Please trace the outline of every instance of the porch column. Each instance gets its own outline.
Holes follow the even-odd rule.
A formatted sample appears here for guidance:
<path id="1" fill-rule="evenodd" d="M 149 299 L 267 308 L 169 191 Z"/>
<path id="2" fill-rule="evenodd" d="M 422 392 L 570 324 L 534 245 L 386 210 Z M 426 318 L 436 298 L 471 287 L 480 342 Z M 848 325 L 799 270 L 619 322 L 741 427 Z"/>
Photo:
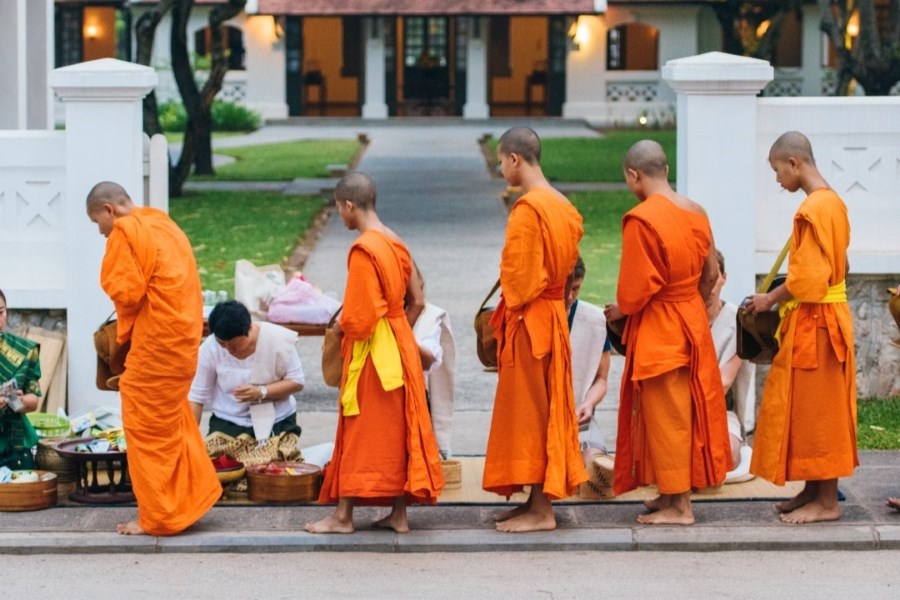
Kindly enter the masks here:
<path id="1" fill-rule="evenodd" d="M 704 206 L 709 216 L 716 245 L 726 257 L 728 277 L 722 296 L 726 298 L 740 299 L 753 292 L 755 287 L 756 225 L 757 192 L 756 187 L 757 163 L 767 157 L 757 155 L 757 95 L 774 76 L 773 67 L 766 61 L 716 52 L 668 61 L 662 71 L 662 77 L 677 94 L 677 188 L 679 192 Z"/>
<path id="2" fill-rule="evenodd" d="M 466 65 L 466 101 L 463 107 L 463 119 L 489 119 L 490 111 L 487 101 L 487 46 L 486 42 L 487 19 L 483 17 L 471 17 L 467 40 Z"/>
<path id="3" fill-rule="evenodd" d="M 7 0 L 0 3 L 0 129 L 26 129 L 27 99 L 26 76 L 27 72 L 26 55 L 26 0 Z"/>
<path id="4" fill-rule="evenodd" d="M 112 304 L 100 286 L 99 273 L 106 242 L 86 215 L 85 202 L 89 190 L 100 181 L 113 181 L 122 185 L 138 205 L 143 203 L 143 164 L 142 99 L 156 85 L 158 77 L 152 68 L 112 59 L 101 59 L 57 69 L 50 75 L 50 83 L 65 105 L 66 217 L 69 230 L 66 255 L 69 363 L 69 409 L 72 416 L 95 406 L 118 406 L 118 398 L 114 393 L 98 391 L 95 384 L 96 357 L 93 345 L 93 331 L 112 311 Z"/>
<path id="5" fill-rule="evenodd" d="M 53 0 L 27 0 L 28 9 L 26 17 L 28 34 L 26 54 L 27 80 L 26 84 L 27 104 L 26 128 L 31 129 L 53 129 L 52 113 L 53 101 L 48 79 L 54 64 L 54 13 Z"/>
<path id="6" fill-rule="evenodd" d="M 384 25 L 380 17 L 367 17 L 365 21 L 364 29 L 365 41 L 365 55 L 364 102 L 362 108 L 362 117 L 366 119 L 386 119 L 388 115 L 388 107 L 386 102 Z"/>

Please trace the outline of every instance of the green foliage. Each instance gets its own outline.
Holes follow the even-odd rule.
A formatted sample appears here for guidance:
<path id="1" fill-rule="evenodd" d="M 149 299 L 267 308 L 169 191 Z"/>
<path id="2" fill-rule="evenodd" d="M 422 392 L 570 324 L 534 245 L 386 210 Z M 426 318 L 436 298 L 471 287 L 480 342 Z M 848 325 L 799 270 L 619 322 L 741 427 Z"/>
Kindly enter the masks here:
<path id="1" fill-rule="evenodd" d="M 859 400 L 857 409 L 858 425 L 857 432 L 859 449 L 900 449 L 900 396 L 891 398 L 871 398 Z"/>
<path id="2" fill-rule="evenodd" d="M 259 128 L 261 121 L 260 114 L 236 103 L 219 100 L 215 100 L 211 108 L 212 131 L 253 131 Z M 182 103 L 175 101 L 167 101 L 159 104 L 158 109 L 160 124 L 164 132 L 184 132 L 186 128 L 187 114 Z"/>
<path id="3" fill-rule="evenodd" d="M 674 179 L 676 168 L 676 132 L 672 130 L 637 129 L 633 130 L 610 131 L 601 137 L 581 138 L 546 138 L 542 140 L 542 153 L 541 162 L 544 174 L 550 181 L 563 182 L 624 182 L 622 162 L 626 152 L 636 142 L 643 139 L 653 139 L 660 143 L 666 151 L 670 166 L 670 179 Z M 492 156 L 496 154 L 497 139 L 489 139 L 490 151 Z"/>
<path id="4" fill-rule="evenodd" d="M 259 128 L 261 121 L 261 115 L 237 103 L 215 100 L 211 108 L 211 116 L 214 131 L 253 131 Z"/>
<path id="5" fill-rule="evenodd" d="M 580 251 L 586 267 L 586 275 L 581 290 L 580 298 L 600 306 L 614 301 L 621 256 L 621 217 L 637 203 L 630 192 L 591 192 L 571 194 L 569 198 L 584 218 L 584 236 L 580 244 Z"/>
<path id="6" fill-rule="evenodd" d="M 191 242 L 200 273 L 203 289 L 226 290 L 231 298 L 234 292 L 234 270 L 236 260 L 243 258 L 258 264 L 283 264 L 303 237 L 315 217 L 325 206 L 320 196 L 300 196 L 271 192 L 206 192 L 188 192 L 184 196 L 170 199 L 170 214 L 187 235 Z"/>
<path id="7" fill-rule="evenodd" d="M 158 111 L 160 126 L 164 132 L 184 132 L 186 127 L 187 115 L 183 105 L 179 102 L 175 101 L 167 101 L 158 104 Z"/>
<path id="8" fill-rule="evenodd" d="M 298 178 L 324 178 L 329 176 L 327 164 L 349 164 L 360 147 L 358 140 L 305 140 L 301 141 L 223 149 L 215 149 L 216 154 L 228 155 L 236 158 L 236 162 L 216 168 L 216 177 L 193 177 L 194 180 L 274 181 L 288 181 Z"/>

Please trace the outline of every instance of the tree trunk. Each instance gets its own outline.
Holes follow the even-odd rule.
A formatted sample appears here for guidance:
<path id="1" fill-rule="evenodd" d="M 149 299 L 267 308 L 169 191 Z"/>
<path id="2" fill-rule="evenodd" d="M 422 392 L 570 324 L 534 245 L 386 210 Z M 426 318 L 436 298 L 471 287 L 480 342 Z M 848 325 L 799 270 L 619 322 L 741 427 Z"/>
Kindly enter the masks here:
<path id="1" fill-rule="evenodd" d="M 199 95 L 188 51 L 186 32 L 192 6 L 194 0 L 174 0 L 172 8 L 172 23 L 170 37 L 170 47 L 172 70 L 187 116 L 186 126 L 181 153 L 177 162 L 170 170 L 170 196 L 181 196 L 184 183 L 189 175 L 194 156 L 196 129 L 203 126 L 199 108 Z"/>
<path id="2" fill-rule="evenodd" d="M 199 94 L 199 107 L 205 119 L 196 132 L 194 163 L 194 173 L 214 175 L 211 144 L 211 113 L 212 105 L 223 84 L 228 68 L 228 64 L 222 24 L 238 14 L 245 8 L 246 0 L 229 0 L 228 5 L 216 5 L 211 10 L 208 23 L 211 33 L 211 48 L 212 58 L 209 76 Z"/>
<path id="3" fill-rule="evenodd" d="M 153 9 L 141 15 L 135 24 L 136 50 L 135 63 L 150 66 L 155 35 L 159 23 L 165 14 L 171 8 L 172 0 L 161 0 Z M 157 101 L 154 89 L 143 99 L 143 130 L 147 135 L 151 136 L 162 132 L 159 121 Z"/>

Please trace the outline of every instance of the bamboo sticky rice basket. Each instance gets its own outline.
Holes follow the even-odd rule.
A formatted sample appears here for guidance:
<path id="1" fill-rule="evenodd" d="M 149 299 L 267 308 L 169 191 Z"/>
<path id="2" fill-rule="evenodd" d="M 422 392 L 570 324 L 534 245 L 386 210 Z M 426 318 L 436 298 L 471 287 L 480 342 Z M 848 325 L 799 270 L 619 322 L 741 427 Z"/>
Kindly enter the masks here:
<path id="1" fill-rule="evenodd" d="M 270 464 L 286 471 L 282 474 L 273 474 L 267 471 L 271 465 L 260 465 L 247 467 L 248 489 L 248 498 L 254 502 L 269 502 L 288 503 L 311 502 L 317 500 L 321 484 L 321 470 L 318 466 L 306 463 L 296 462 L 276 462 Z M 290 469 L 296 474 L 288 474 L 286 469 Z"/>
<path id="2" fill-rule="evenodd" d="M 44 509 L 53 506 L 57 503 L 57 479 L 56 474 L 41 470 L 35 470 L 41 480 L 36 482 L 20 483 L 6 483 L 0 484 L 0 511 L 27 511 Z"/>

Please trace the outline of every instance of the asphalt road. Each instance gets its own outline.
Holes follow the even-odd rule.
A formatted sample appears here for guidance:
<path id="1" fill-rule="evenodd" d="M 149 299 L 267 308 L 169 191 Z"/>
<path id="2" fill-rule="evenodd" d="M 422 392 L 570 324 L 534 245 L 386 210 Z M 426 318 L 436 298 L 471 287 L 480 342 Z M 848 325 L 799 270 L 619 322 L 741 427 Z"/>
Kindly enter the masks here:
<path id="1" fill-rule="evenodd" d="M 386 598 L 470 598 L 528 598 L 757 599 L 819 600 L 832 598 L 878 600 L 900 598 L 900 551 L 848 552 L 802 552 L 642 553 L 558 552 L 382 554 L 353 553 L 154 555 L 79 555 L 3 556 L 3 598 L 89 600 L 100 598 L 167 599 L 201 599 Z"/>

